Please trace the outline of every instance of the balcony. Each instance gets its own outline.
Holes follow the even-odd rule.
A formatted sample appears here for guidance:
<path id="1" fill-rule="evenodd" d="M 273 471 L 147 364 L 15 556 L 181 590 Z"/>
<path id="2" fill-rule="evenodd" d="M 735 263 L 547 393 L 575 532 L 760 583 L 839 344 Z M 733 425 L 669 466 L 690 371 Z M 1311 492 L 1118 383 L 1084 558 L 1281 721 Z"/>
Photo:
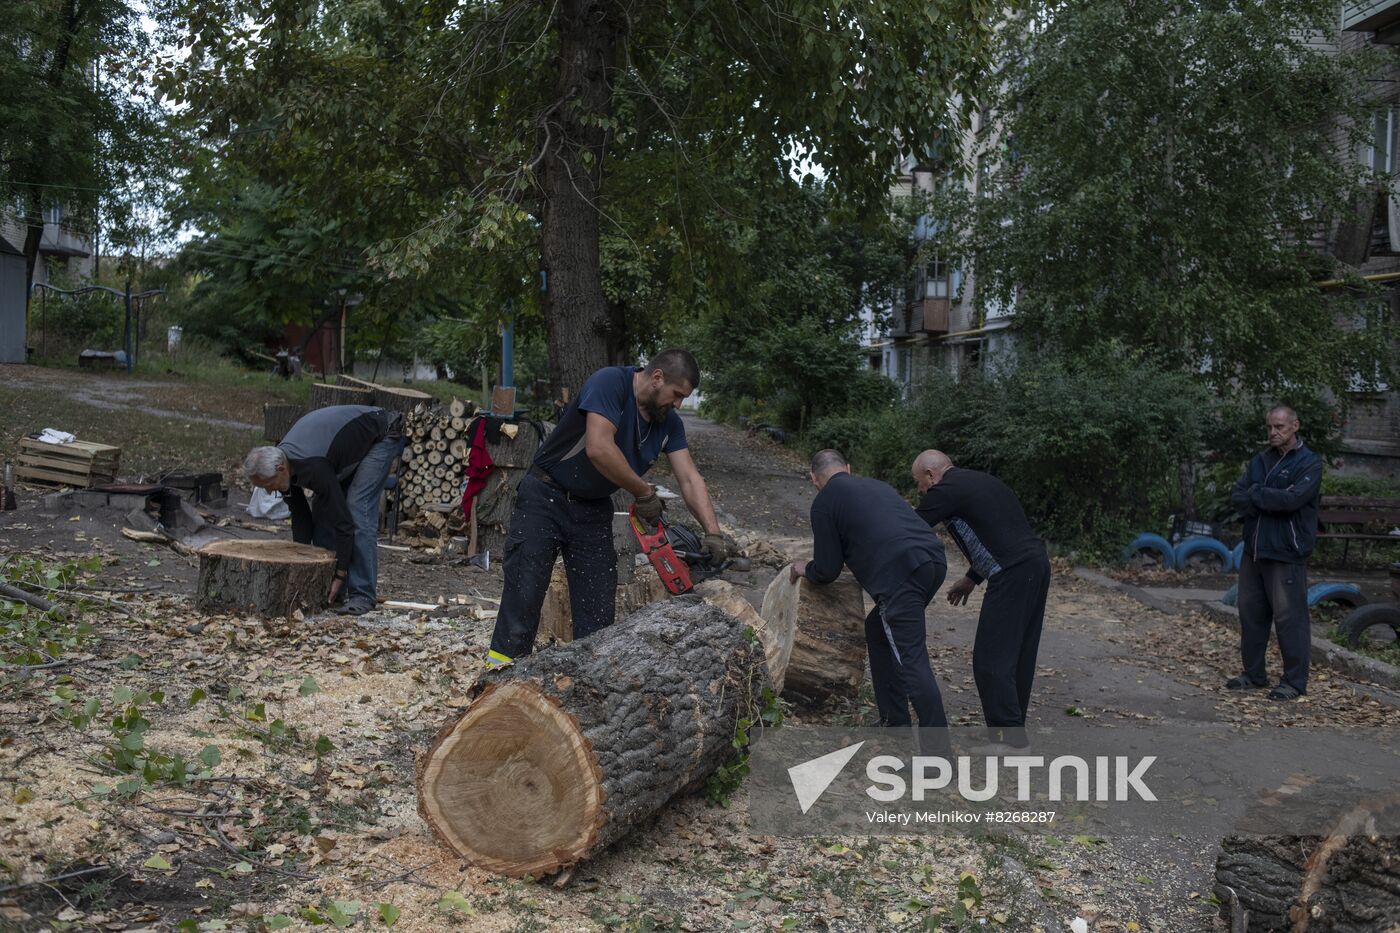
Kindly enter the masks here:
<path id="1" fill-rule="evenodd" d="M 1342 27 L 1344 31 L 1385 32 L 1400 24 L 1400 0 L 1345 0 L 1342 9 Z"/>
<path id="2" fill-rule="evenodd" d="M 89 257 L 91 250 L 87 233 L 69 228 L 66 224 L 61 223 L 45 222 L 39 249 L 41 254 L 75 257 Z"/>
<path id="3" fill-rule="evenodd" d="M 949 322 L 950 300 L 945 297 L 928 297 L 910 304 L 910 315 L 913 332 L 931 335 L 943 335 L 949 333 Z"/>

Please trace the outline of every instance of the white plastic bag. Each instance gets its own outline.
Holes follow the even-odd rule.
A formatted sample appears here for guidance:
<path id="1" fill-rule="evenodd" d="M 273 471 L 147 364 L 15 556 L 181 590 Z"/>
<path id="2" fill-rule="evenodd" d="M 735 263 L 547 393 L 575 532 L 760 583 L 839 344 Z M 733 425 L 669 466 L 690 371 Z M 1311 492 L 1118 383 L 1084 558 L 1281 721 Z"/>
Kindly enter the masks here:
<path id="1" fill-rule="evenodd" d="M 275 520 L 290 518 L 290 509 L 284 501 L 281 493 L 268 491 L 255 486 L 246 511 L 255 518 L 266 518 Z"/>

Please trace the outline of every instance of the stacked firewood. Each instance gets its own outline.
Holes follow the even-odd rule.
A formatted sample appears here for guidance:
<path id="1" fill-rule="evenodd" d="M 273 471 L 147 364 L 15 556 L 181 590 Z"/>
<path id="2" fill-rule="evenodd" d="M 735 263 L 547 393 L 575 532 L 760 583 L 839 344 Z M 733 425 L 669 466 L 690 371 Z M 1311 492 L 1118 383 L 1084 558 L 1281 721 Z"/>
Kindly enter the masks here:
<path id="1" fill-rule="evenodd" d="M 415 515 L 434 506 L 453 503 L 461 494 L 470 442 L 466 432 L 475 407 L 459 399 L 454 399 L 445 409 L 419 404 L 405 415 L 406 444 L 402 456 L 404 467 L 400 480 L 402 510 L 405 515 Z"/>

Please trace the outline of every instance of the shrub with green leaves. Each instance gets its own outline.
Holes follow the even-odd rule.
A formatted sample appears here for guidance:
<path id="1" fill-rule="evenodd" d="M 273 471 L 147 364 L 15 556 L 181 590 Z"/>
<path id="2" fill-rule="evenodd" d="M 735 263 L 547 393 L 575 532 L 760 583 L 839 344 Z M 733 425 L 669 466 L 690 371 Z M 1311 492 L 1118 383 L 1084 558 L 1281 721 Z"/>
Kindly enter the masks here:
<path id="1" fill-rule="evenodd" d="M 1120 352 L 1089 360 L 1049 359 L 963 382 L 938 377 L 919 396 L 902 406 L 828 417 L 815 422 L 806 439 L 809 448 L 835 447 L 845 453 L 857 472 L 881 478 L 911 495 L 914 491 L 910 470 L 914 457 L 925 448 L 943 449 L 960 466 L 995 473 L 1016 492 L 1040 534 L 1059 545 L 1102 553 L 1115 553 L 1125 535 L 1139 526 L 1156 525 L 1172 506 L 1176 492 L 1178 463 L 1198 456 L 1213 409 L 1207 392 L 1184 374 L 1164 372 Z"/>

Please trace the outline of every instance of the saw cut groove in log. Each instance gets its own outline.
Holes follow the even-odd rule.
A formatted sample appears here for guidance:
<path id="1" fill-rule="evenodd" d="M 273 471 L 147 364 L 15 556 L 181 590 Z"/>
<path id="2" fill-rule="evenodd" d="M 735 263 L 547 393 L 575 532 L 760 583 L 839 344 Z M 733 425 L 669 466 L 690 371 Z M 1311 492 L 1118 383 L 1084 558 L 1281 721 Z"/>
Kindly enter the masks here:
<path id="1" fill-rule="evenodd" d="M 784 691 L 813 703 L 821 703 L 833 697 L 857 698 L 866 665 L 864 594 L 853 576 L 846 572 L 830 585 L 818 586 L 802 578 L 795 584 L 790 581 L 788 567 L 783 567 L 767 588 L 760 613 L 774 633 L 793 632 L 790 654 L 785 670 Z"/>
<path id="2" fill-rule="evenodd" d="M 421 760 L 417 782 L 420 813 L 438 837 L 473 866 L 512 877 L 545 876 L 596 854 L 651 818 L 674 797 L 699 789 L 714 770 L 731 759 L 738 717 L 755 718 L 766 678 L 761 652 L 734 618 L 690 595 L 650 606 L 586 639 L 547 649 L 484 676 L 472 689 L 471 704 L 460 718 L 446 724 Z"/>
<path id="3" fill-rule="evenodd" d="M 199 570 L 196 594 L 196 606 L 203 611 L 246 611 L 269 617 L 289 615 L 298 609 L 319 609 L 325 605 L 334 574 L 335 556 L 333 552 L 312 546 L 277 540 L 224 540 L 211 543 L 198 550 Z"/>

